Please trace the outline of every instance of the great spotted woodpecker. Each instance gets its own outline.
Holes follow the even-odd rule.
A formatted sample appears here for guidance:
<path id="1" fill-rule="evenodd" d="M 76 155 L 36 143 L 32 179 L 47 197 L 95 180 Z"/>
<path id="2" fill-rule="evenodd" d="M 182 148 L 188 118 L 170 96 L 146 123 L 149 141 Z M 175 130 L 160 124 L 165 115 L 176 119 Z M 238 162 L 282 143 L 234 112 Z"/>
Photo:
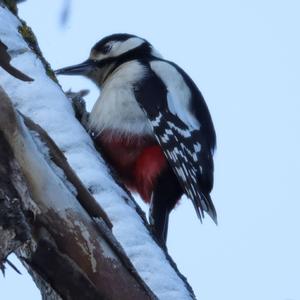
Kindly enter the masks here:
<path id="1" fill-rule="evenodd" d="M 90 53 L 89 59 L 80 64 L 56 70 L 56 74 L 73 75 L 83 75 L 93 80 L 100 89 L 101 93 L 90 114 L 89 125 L 95 141 L 107 162 L 114 168 L 120 179 L 130 190 L 138 192 L 144 201 L 151 204 L 150 211 L 150 223 L 158 240 L 164 245 L 166 241 L 169 213 L 184 193 L 191 199 L 198 216 L 202 221 L 205 211 L 217 223 L 216 212 L 210 196 L 213 185 L 213 154 L 216 143 L 216 136 L 211 117 L 209 111 L 201 93 L 190 77 L 178 66 L 172 62 L 165 60 L 145 39 L 129 34 L 114 34 L 104 38 L 94 45 Z"/>

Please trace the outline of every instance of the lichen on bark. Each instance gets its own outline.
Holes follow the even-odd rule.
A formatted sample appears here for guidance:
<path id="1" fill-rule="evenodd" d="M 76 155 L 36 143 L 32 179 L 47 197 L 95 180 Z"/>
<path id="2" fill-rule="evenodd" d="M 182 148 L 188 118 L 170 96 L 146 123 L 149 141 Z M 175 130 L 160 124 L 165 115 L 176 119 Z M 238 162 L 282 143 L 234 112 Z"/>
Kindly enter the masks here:
<path id="1" fill-rule="evenodd" d="M 21 23 L 21 25 L 18 30 L 19 30 L 20 35 L 21 34 L 28 45 L 36 54 L 41 60 L 45 68 L 46 72 L 47 75 L 53 80 L 57 83 L 58 83 L 57 79 L 50 65 L 43 56 L 38 44 L 37 40 L 31 28 L 27 25 L 25 21 L 19 19 Z M 18 18 L 18 11 L 16 3 L 16 1 L 12 0 L 0 0 L 0 5 L 1 3 L 5 6 Z"/>
<path id="2" fill-rule="evenodd" d="M 17 15 L 17 11 L 18 13 L 16 2 L 13 0 L 1 0 L 0 2 L 2 2 L 10 11 L 16 15 Z"/>
<path id="3" fill-rule="evenodd" d="M 25 21 L 21 20 L 20 21 L 22 25 L 18 28 L 19 33 L 21 34 L 28 45 L 36 54 L 41 60 L 45 68 L 46 72 L 47 75 L 53 80 L 57 83 L 58 83 L 57 79 L 50 65 L 43 56 L 38 44 L 37 40 L 31 28 L 27 25 Z"/>

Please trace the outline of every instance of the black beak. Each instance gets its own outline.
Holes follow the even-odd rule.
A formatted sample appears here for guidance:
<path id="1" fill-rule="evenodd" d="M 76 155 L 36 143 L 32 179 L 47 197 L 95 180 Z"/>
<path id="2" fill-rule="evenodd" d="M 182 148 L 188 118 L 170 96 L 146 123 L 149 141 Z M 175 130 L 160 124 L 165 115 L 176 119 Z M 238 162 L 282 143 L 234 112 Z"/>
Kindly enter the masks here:
<path id="1" fill-rule="evenodd" d="M 96 65 L 96 63 L 92 60 L 88 59 L 82 63 L 75 65 L 59 69 L 55 71 L 55 74 L 58 75 L 85 75 L 91 71 Z"/>

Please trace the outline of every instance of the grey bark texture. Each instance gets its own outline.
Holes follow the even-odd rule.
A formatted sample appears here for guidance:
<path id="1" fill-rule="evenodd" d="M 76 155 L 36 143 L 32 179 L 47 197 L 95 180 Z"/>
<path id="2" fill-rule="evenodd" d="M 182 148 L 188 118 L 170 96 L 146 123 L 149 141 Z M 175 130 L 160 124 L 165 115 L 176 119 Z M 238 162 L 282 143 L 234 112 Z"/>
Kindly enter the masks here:
<path id="1" fill-rule="evenodd" d="M 112 224 L 104 211 L 85 187 L 69 165 L 63 154 L 53 141 L 43 129 L 28 118 L 15 110 L 11 101 L 1 86 L 0 81 L 0 269 L 4 270 L 5 263 L 8 255 L 14 251 L 31 275 L 41 292 L 43 299 L 51 300 L 66 299 L 118 299 L 131 300 L 156 299 L 153 293 L 142 280 L 125 253 L 111 232 Z M 77 94 L 72 92 L 68 94 L 72 101 L 76 115 L 84 127 L 87 123 L 88 114 L 85 110 L 83 97 L 85 92 Z M 5 46 L 0 42 L 0 65 L 14 76 L 22 80 L 32 79 L 19 70 L 12 69 L 9 63 L 10 59 L 6 52 Z M 166 252 L 167 258 L 179 277 L 184 281 L 192 299 L 196 299 L 193 292 L 186 280 L 177 269 L 176 265 Z M 0 0 L 0 5 L 6 5 L 10 3 L 10 7 L 16 13 L 14 1 Z M 141 217 L 148 228 L 144 214 L 137 205 L 135 210 Z M 63 179 L 53 171 L 53 166 L 63 171 Z M 31 44 L 32 48 L 41 55 L 38 45 Z M 41 145 L 47 149 L 45 154 L 45 149 L 41 149 Z M 75 190 L 69 188 L 71 184 Z"/>
<path id="2" fill-rule="evenodd" d="M 78 179 L 54 143 L 39 126 L 26 119 L 31 131 L 27 128 L 21 115 L 16 112 L 4 90 L 0 87 L 0 130 L 2 142 L 0 150 L 2 161 L 1 170 L 3 174 L 0 187 L 2 194 L 0 205 L 2 209 L 1 227 L 2 233 L 0 240 L 2 261 L 6 258 L 7 254 L 18 249 L 17 253 L 22 260 L 35 274 L 35 279 L 41 277 L 41 282 L 46 281 L 51 288 L 63 299 L 156 299 L 141 279 L 114 238 L 110 230 L 111 225 L 106 215 Z M 57 162 L 77 191 L 76 195 L 72 194 L 68 187 L 52 170 L 47 159 L 35 143 L 32 136 L 32 129 L 44 138 L 43 143 L 48 142 L 47 146 L 53 162 Z M 43 291 L 45 299 L 53 299 L 52 293 Z M 13 169 L 13 165 L 18 166 Z"/>

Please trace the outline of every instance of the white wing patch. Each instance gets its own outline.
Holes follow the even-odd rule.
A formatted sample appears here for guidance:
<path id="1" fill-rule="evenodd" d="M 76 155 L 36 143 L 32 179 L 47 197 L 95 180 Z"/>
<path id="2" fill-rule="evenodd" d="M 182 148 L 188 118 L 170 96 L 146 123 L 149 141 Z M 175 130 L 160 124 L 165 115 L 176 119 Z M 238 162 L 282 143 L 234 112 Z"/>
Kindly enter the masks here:
<path id="1" fill-rule="evenodd" d="M 167 96 L 167 102 L 169 110 L 172 114 L 178 116 L 191 130 L 195 129 L 199 131 L 200 125 L 198 121 L 189 109 L 190 105 L 191 97 L 191 93 L 182 76 L 173 66 L 166 62 L 162 61 L 151 61 L 150 65 L 152 69 L 158 77 L 162 80 L 166 87 L 168 91 Z"/>
<path id="2" fill-rule="evenodd" d="M 153 127 L 157 127 L 161 125 L 160 124 L 162 116 L 162 115 L 160 111 L 159 113 L 155 119 L 151 121 L 151 123 Z"/>
<path id="3" fill-rule="evenodd" d="M 191 133 L 189 129 L 182 129 L 178 127 L 171 122 L 167 121 L 168 126 L 173 129 L 175 130 L 181 135 L 185 138 L 187 138 L 191 137 Z"/>

